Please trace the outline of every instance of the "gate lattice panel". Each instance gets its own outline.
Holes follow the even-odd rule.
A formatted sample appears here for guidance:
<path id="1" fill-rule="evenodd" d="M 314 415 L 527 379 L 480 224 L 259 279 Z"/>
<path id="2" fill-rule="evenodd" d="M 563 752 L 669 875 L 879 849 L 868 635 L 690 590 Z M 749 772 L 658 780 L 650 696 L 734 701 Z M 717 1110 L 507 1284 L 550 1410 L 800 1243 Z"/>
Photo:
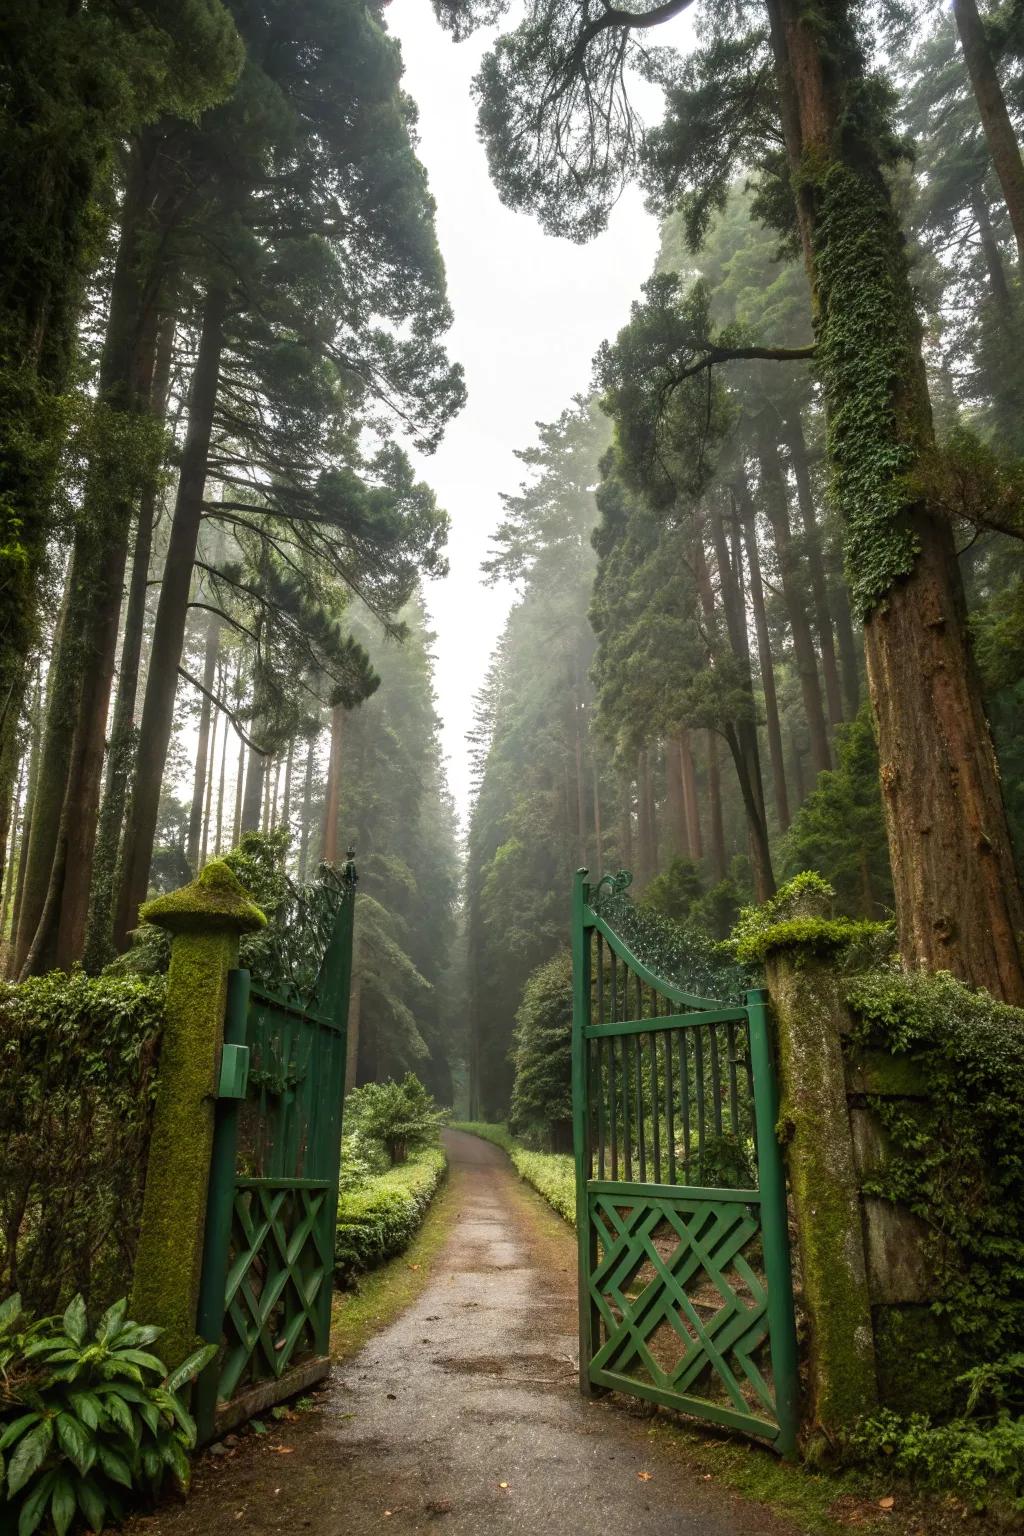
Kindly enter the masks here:
<path id="1" fill-rule="evenodd" d="M 251 981 L 247 970 L 230 973 L 222 1082 L 230 1063 L 235 1075 L 218 1100 L 198 1325 L 202 1337 L 221 1344 L 220 1353 L 199 1381 L 197 1415 L 201 1436 L 206 1439 L 306 1387 L 327 1373 L 352 944 L 355 873 L 350 862 L 338 891 L 334 919 L 318 974 L 305 999 L 297 986 L 285 997 Z"/>
<path id="2" fill-rule="evenodd" d="M 783 1169 L 774 1130 L 777 1110 L 764 992 L 751 991 L 736 1005 L 689 994 L 645 966 L 602 912 L 602 891 L 622 892 L 628 875 L 589 886 L 582 870 L 577 877 L 574 907 L 573 1088 L 579 1246 L 581 1390 L 620 1390 L 767 1440 L 783 1453 L 792 1449 L 796 1432 L 795 1340 Z"/>

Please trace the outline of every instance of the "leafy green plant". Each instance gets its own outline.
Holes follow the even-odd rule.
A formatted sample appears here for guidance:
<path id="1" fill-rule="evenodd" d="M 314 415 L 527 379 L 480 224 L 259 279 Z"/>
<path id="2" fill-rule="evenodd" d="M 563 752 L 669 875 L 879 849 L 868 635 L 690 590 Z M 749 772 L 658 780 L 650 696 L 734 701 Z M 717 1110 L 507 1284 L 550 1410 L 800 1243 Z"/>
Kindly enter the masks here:
<path id="1" fill-rule="evenodd" d="M 18 1512 L 17 1536 L 30 1536 L 48 1520 L 60 1536 L 64 1536 L 79 1515 L 94 1532 L 123 1514 L 125 1493 L 156 1493 L 168 1473 L 184 1489 L 189 1481 L 188 1451 L 195 1446 L 196 1427 L 178 1394 L 202 1369 L 216 1351 L 212 1345 L 194 1352 L 171 1373 L 149 1349 L 163 1330 L 130 1321 L 124 1298 L 108 1308 L 90 1333 L 84 1299 L 77 1295 L 62 1315 L 32 1320 L 14 1294 L 0 1308 L 0 1504 Z"/>
<path id="2" fill-rule="evenodd" d="M 351 1091 L 346 1106 L 346 1124 L 348 1129 L 384 1147 L 393 1166 L 404 1162 L 411 1151 L 434 1144 L 444 1116 L 423 1084 L 413 1073 L 407 1073 L 401 1082 L 372 1083 Z"/>
<path id="3" fill-rule="evenodd" d="M 335 1236 L 335 1281 L 341 1289 L 353 1287 L 359 1276 L 405 1251 L 419 1228 L 433 1197 L 444 1180 L 447 1166 L 444 1151 L 437 1147 L 422 1150 L 403 1164 L 366 1180 L 362 1186 L 354 1190 L 342 1189 Z"/>

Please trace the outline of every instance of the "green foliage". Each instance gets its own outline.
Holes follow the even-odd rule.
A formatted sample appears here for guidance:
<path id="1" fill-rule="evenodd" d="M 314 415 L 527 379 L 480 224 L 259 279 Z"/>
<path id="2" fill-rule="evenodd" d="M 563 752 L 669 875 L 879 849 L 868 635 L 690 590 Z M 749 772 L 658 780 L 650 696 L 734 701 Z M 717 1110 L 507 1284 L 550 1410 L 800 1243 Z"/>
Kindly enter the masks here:
<path id="1" fill-rule="evenodd" d="M 835 891 L 817 872 L 807 870 L 790 879 L 769 901 L 741 910 L 732 935 L 732 946 L 739 961 L 747 965 L 759 965 L 772 950 L 788 948 L 821 954 L 844 952 L 844 966 L 861 965 L 886 956 L 892 947 L 892 931 L 886 925 L 830 915 Z"/>
<path id="2" fill-rule="evenodd" d="M 439 1127 L 445 1118 L 421 1081 L 412 1073 L 407 1073 L 401 1082 L 370 1083 L 352 1090 L 346 1102 L 345 1123 L 350 1131 L 357 1132 L 366 1140 L 377 1143 L 387 1152 L 391 1165 L 404 1163 L 409 1154 L 436 1143 Z"/>
<path id="3" fill-rule="evenodd" d="M 596 908 L 640 962 L 666 980 L 689 992 L 728 1002 L 740 1000 L 745 989 L 757 983 L 743 966 L 732 963 L 729 950 L 716 942 L 704 931 L 674 923 L 646 905 L 633 904 L 625 894 L 601 894 L 594 897 Z"/>
<path id="4" fill-rule="evenodd" d="M 164 1000 L 164 978 L 101 977 L 56 973 L 0 989 L 0 1294 L 19 1290 L 34 1311 L 51 1310 L 81 1291 L 94 1308 L 112 1301 L 131 1269 L 138 1232 Z"/>
<path id="5" fill-rule="evenodd" d="M 739 914 L 739 896 L 736 884 L 729 878 L 706 890 L 697 865 L 693 859 L 675 858 L 665 871 L 650 881 L 643 892 L 640 904 L 680 926 L 708 934 L 711 938 L 721 941 L 728 937 Z"/>
<path id="6" fill-rule="evenodd" d="M 928 1415 L 915 1413 L 905 1417 L 884 1409 L 861 1422 L 852 1435 L 847 1458 L 853 1461 L 880 1462 L 923 1487 L 940 1492 L 955 1490 L 979 1510 L 995 1504 L 1005 1511 L 1024 1512 L 1024 1419 L 1003 1410 L 988 1424 L 967 1417 L 936 1425 Z"/>
<path id="7" fill-rule="evenodd" d="M 16 1292 L 0 1308 L 0 1506 L 17 1518 L 18 1536 L 30 1536 L 46 1522 L 61 1536 L 79 1519 L 97 1532 L 123 1516 L 126 1494 L 156 1495 L 169 1474 L 183 1491 L 189 1482 L 188 1452 L 195 1447 L 196 1427 L 178 1394 L 217 1353 L 211 1344 L 192 1354 L 171 1374 L 149 1349 L 162 1330 L 128 1320 L 126 1299 L 111 1304 L 90 1332 L 84 1298 L 74 1296 L 63 1315 L 31 1320 Z"/>
<path id="8" fill-rule="evenodd" d="M 866 700 L 855 720 L 840 728 L 836 745 L 837 767 L 819 775 L 814 788 L 801 805 L 783 841 L 782 860 L 786 876 L 814 869 L 832 886 L 840 912 L 851 917 L 876 918 L 889 911 L 893 898 L 887 841 L 878 778 L 878 757 L 869 705 Z"/>
<path id="9" fill-rule="evenodd" d="M 1019 1352 L 1024 1346 L 1024 1310 L 1021 1305 L 1021 1276 L 1024 1271 L 1024 1171 L 1021 1155 L 1024 1095 L 1024 1013 L 971 990 L 948 974 L 927 975 L 875 970 L 851 979 L 847 993 L 855 1021 L 853 1051 L 883 1050 L 912 1063 L 923 1079 L 925 1096 L 913 1099 L 873 1097 L 869 1100 L 883 1127 L 889 1152 L 883 1168 L 866 1182 L 865 1190 L 909 1208 L 928 1228 L 928 1264 L 937 1281 L 936 1311 L 969 1360 L 981 1364 Z M 977 1376 L 970 1385 L 975 1394 L 985 1389 L 985 1379 Z"/>
<path id="10" fill-rule="evenodd" d="M 441 1148 L 426 1146 L 401 1165 L 369 1178 L 358 1189 L 345 1189 L 344 1174 L 338 1213 L 335 1243 L 335 1281 L 340 1288 L 352 1287 L 360 1275 L 404 1251 L 417 1231 L 433 1197 L 446 1175 L 446 1160 Z"/>
<path id="11" fill-rule="evenodd" d="M 563 1152 L 571 1142 L 572 1099 L 571 1089 L 572 960 L 568 951 L 562 951 L 531 974 L 524 988 L 522 1001 L 517 1012 L 514 1050 L 515 1068 L 509 1125 L 513 1133 L 546 1142 Z"/>

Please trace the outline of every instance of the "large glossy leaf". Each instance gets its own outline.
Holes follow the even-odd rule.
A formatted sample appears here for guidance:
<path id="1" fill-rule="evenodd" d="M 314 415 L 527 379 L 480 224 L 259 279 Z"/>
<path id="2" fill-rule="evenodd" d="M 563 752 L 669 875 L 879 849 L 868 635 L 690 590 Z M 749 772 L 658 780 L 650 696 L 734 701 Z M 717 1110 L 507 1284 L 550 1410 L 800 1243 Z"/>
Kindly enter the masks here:
<path id="1" fill-rule="evenodd" d="M 98 1457 L 99 1463 L 105 1473 L 113 1481 L 129 1489 L 132 1487 L 132 1481 L 130 1467 L 126 1458 L 109 1446 L 100 1443 L 98 1447 Z"/>
<path id="2" fill-rule="evenodd" d="M 121 1331 L 127 1314 L 128 1302 L 126 1297 L 112 1304 L 102 1316 L 96 1330 L 96 1338 L 101 1342 L 109 1342 Z"/>
<path id="3" fill-rule="evenodd" d="M 168 1377 L 165 1385 L 170 1392 L 176 1392 L 187 1382 L 195 1378 L 218 1353 L 218 1345 L 207 1344 L 187 1357 Z"/>
<path id="4" fill-rule="evenodd" d="M 133 1444 L 137 1442 L 137 1426 L 133 1413 L 122 1397 L 115 1393 L 111 1393 L 107 1396 L 105 1405 L 110 1420 L 131 1440 Z"/>
<path id="5" fill-rule="evenodd" d="M 7 1327 L 15 1322 L 22 1314 L 21 1293 L 14 1293 L 3 1301 L 0 1305 L 0 1329 Z"/>
<path id="6" fill-rule="evenodd" d="M 43 1419 L 25 1434 L 18 1443 L 10 1460 L 8 1471 L 8 1493 L 10 1497 L 21 1490 L 42 1464 L 50 1448 L 53 1438 L 53 1420 Z"/>
<path id="7" fill-rule="evenodd" d="M 164 1363 L 157 1357 L 150 1353 L 133 1348 L 119 1349 L 113 1352 L 112 1358 L 119 1362 L 129 1362 L 143 1369 L 151 1370 L 163 1377 L 165 1370 Z"/>
<path id="8" fill-rule="evenodd" d="M 82 1295 L 78 1294 L 73 1299 L 66 1310 L 63 1317 L 63 1326 L 68 1336 L 74 1343 L 81 1345 L 85 1339 L 87 1328 L 87 1315 L 85 1303 Z"/>
<path id="9" fill-rule="evenodd" d="M 38 1483 L 27 1495 L 21 1506 L 18 1525 L 18 1536 L 31 1536 L 39 1526 L 43 1519 L 53 1485 L 57 1476 L 57 1469 L 52 1469 L 41 1478 Z"/>
<path id="10" fill-rule="evenodd" d="M 65 1536 L 75 1514 L 77 1501 L 72 1480 L 66 1472 L 59 1472 L 55 1480 L 51 1500 L 51 1517 L 58 1536 Z"/>
<path id="11" fill-rule="evenodd" d="M 88 1428 L 93 1429 L 97 1428 L 105 1412 L 104 1407 L 99 1397 L 94 1392 L 82 1391 L 69 1394 L 68 1401 L 70 1408 L 76 1415 Z"/>
<path id="12" fill-rule="evenodd" d="M 62 1411 L 57 1414 L 56 1422 L 57 1443 L 80 1474 L 85 1475 L 90 1469 L 95 1459 L 95 1443 L 87 1428 L 75 1416 Z"/>
<path id="13" fill-rule="evenodd" d="M 76 1495 L 79 1507 L 92 1532 L 101 1532 L 105 1523 L 106 1503 L 94 1477 L 76 1479 Z"/>
<path id="14" fill-rule="evenodd" d="M 38 1412 L 32 1411 L 20 1416 L 5 1427 L 0 1437 L 0 1451 L 4 1451 L 19 1438 L 24 1431 L 32 1424 L 38 1422 L 41 1416 Z"/>

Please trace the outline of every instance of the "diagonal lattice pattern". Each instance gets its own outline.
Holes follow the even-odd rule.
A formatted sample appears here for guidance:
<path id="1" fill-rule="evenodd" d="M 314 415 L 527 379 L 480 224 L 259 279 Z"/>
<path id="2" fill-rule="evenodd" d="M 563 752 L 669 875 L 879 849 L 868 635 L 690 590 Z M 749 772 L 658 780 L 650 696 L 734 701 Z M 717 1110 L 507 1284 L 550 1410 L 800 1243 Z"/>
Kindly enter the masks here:
<path id="1" fill-rule="evenodd" d="M 326 1222 L 332 1215 L 331 1186 L 325 1181 L 242 1180 L 236 1186 L 233 1210 L 231 1250 L 225 1297 L 224 1335 L 225 1345 L 218 1388 L 219 1400 L 227 1400 L 243 1385 L 281 1376 L 302 1356 L 327 1353 L 328 1306 L 333 1258 Z"/>
<path id="2" fill-rule="evenodd" d="M 775 1418 L 774 1395 L 756 1360 L 769 1335 L 766 1288 L 743 1251 L 760 1237 L 760 1213 L 755 1203 L 695 1196 L 681 1189 L 678 1194 L 659 1197 L 591 1192 L 589 1196 L 590 1219 L 599 1257 L 589 1276 L 590 1295 L 603 1325 L 603 1338 L 590 1363 L 595 1377 L 633 1378 L 677 1399 L 684 1410 L 688 1399 L 724 1402 L 738 1415 Z"/>

